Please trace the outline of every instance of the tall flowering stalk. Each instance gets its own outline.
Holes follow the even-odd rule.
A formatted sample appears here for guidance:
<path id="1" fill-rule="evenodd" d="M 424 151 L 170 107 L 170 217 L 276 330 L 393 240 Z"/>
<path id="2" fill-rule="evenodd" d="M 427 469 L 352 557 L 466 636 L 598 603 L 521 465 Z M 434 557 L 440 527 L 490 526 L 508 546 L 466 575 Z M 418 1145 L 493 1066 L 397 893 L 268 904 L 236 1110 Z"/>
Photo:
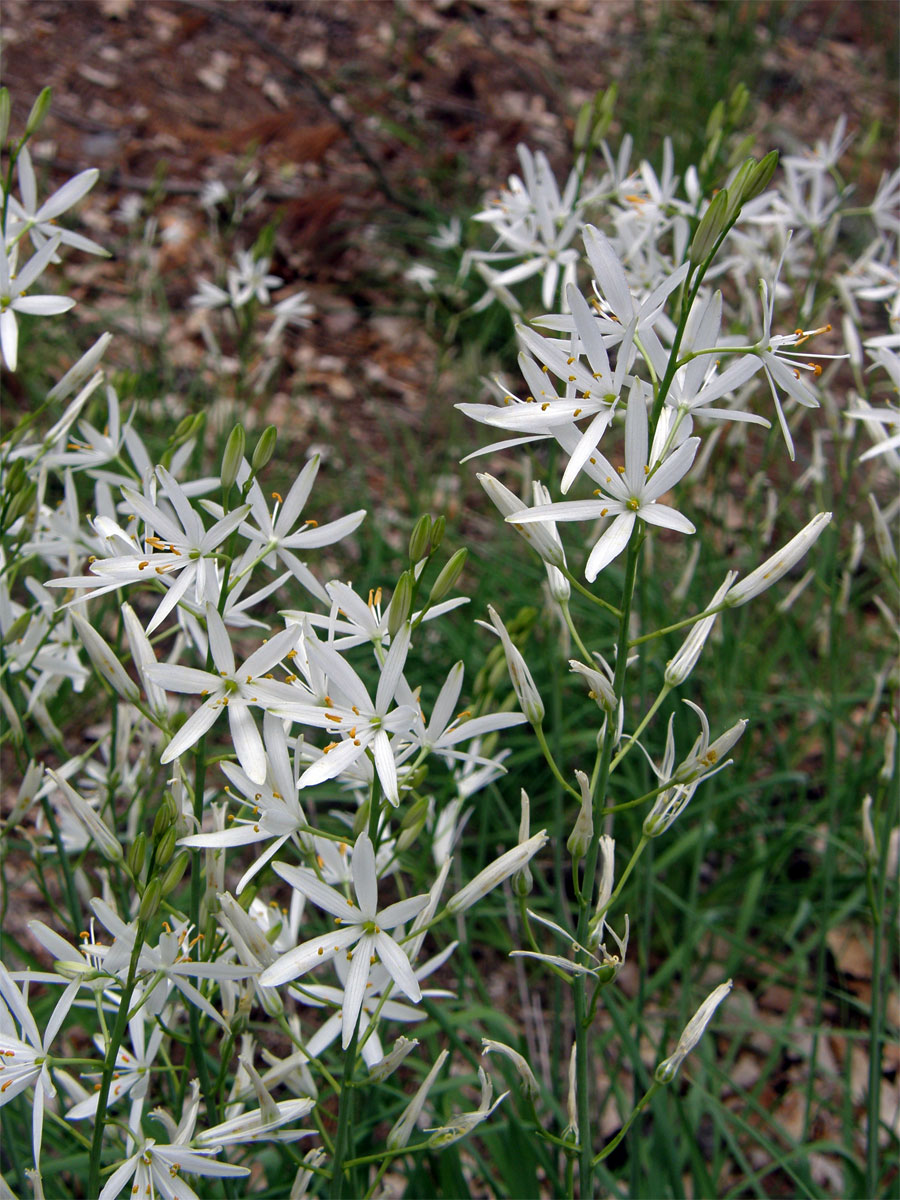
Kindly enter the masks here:
<path id="1" fill-rule="evenodd" d="M 606 989 L 615 986 L 630 946 L 623 892 L 647 847 L 685 816 L 697 789 L 732 763 L 748 720 L 738 713 L 724 729 L 686 699 L 700 732 L 680 748 L 670 712 L 656 762 L 649 731 L 673 692 L 686 687 L 717 626 L 795 569 L 833 524 L 825 510 L 741 578 L 730 570 L 703 611 L 673 618 L 663 630 L 639 629 L 637 591 L 676 538 L 697 538 L 692 483 L 714 454 L 723 422 L 769 426 L 754 404 L 761 392 L 792 455 L 798 410 L 813 408 L 823 359 L 810 349 L 825 327 L 778 332 L 779 277 L 801 275 L 816 213 L 834 217 L 845 197 L 825 198 L 824 174 L 838 150 L 822 151 L 819 187 L 806 191 L 812 166 L 786 162 L 785 183 L 773 190 L 774 156 L 744 162 L 714 191 L 690 173 L 680 191 L 668 148 L 663 173 L 629 170 L 627 145 L 596 179 L 583 152 L 560 189 L 543 154 L 520 150 L 521 171 L 478 217 L 498 234 L 494 251 L 472 257 L 488 287 L 479 310 L 531 278 L 549 312 L 519 330 L 524 394 L 460 406 L 473 420 L 505 433 L 489 450 L 552 449 L 560 478 L 534 481 L 525 499 L 485 472 L 478 478 L 503 518 L 541 557 L 575 687 L 594 700 L 587 762 L 557 761 L 552 717 L 505 596 L 487 607 L 485 627 L 496 641 L 468 695 L 461 661 L 436 683 L 420 658 L 465 598 L 455 594 L 467 553 L 446 554 L 444 518 L 425 515 L 411 529 L 405 565 L 393 586 L 323 579 L 320 551 L 357 532 L 365 513 L 317 521 L 319 455 L 311 456 L 281 496 L 265 480 L 278 431 L 252 438 L 235 424 L 213 473 L 191 477 L 203 421 L 189 415 L 153 453 L 101 365 L 109 339 L 102 337 L 0 444 L 0 701 L 22 778 L 0 836 L 0 854 L 24 828 L 49 912 L 31 927 L 47 961 L 0 967 L 0 1106 L 27 1097 L 35 1195 L 42 1196 L 49 1112 L 94 1197 L 144 1191 L 191 1200 L 197 1176 L 232 1181 L 265 1172 L 269 1192 L 375 1195 L 394 1161 L 451 1146 L 511 1104 L 470 1049 L 471 1033 L 446 1016 L 454 957 L 484 899 L 517 901 L 522 923 L 516 970 L 550 972 L 569 995 L 568 1102 L 543 1103 L 549 1083 L 518 1049 L 489 1037 L 484 1048 L 510 1068 L 549 1167 L 561 1160 L 558 1194 L 595 1195 L 598 1170 L 658 1090 L 671 1084 L 728 997 L 731 980 L 714 986 L 673 1048 L 666 1041 L 650 1086 L 606 1145 L 598 1145 L 592 1027 Z M 18 320 L 63 315 L 71 301 L 34 290 L 51 261 L 100 248 L 55 223 L 97 180 L 86 170 L 42 202 L 27 146 L 50 101 L 42 95 L 10 150 L 3 176 L 0 347 L 8 369 L 18 369 Z M 867 378 L 898 380 L 895 332 L 851 351 L 860 393 L 846 417 L 860 459 L 898 466 L 893 406 Z M 558 818 L 544 819 L 547 798 L 507 780 L 506 730 L 529 725 L 567 804 L 553 919 L 530 896 Z M 194 306 L 231 312 L 246 348 L 257 344 L 255 314 L 271 304 L 270 246 L 239 252 L 221 288 L 204 281 Z M 897 181 L 885 180 L 872 207 L 877 243 L 841 286 L 848 310 L 884 286 L 898 232 L 889 212 Z M 489 785 L 521 798 L 519 831 L 471 864 L 463 829 Z M 887 746 L 883 792 L 862 811 L 873 907 L 885 893 L 892 843 L 882 809 L 897 755 Z M 677 630 L 683 645 L 660 669 L 660 695 L 640 714 L 634 665 Z M 899 584 L 890 520 L 872 497 L 876 541 L 886 586 Z M 301 292 L 276 303 L 263 347 L 311 315 Z M 620 796 L 620 766 L 629 754 L 645 756 L 655 783 L 644 795 Z M 618 813 L 638 808 L 641 834 L 624 861 Z M 573 618 L 572 590 L 596 603 L 600 632 Z M 92 705 L 73 752 L 65 710 Z M 848 583 L 833 575 L 830 637 Z M 0 88 L 0 143 L 7 140 L 10 97 Z M 728 303 L 709 284 L 730 266 Z M 748 262 L 766 277 L 760 291 L 745 280 Z M 870 1149 L 866 1178 L 877 1179 L 877 1150 Z M 590 525 L 583 545 L 570 532 L 579 521 Z M 286 1146 L 316 1138 L 304 1158 Z"/>

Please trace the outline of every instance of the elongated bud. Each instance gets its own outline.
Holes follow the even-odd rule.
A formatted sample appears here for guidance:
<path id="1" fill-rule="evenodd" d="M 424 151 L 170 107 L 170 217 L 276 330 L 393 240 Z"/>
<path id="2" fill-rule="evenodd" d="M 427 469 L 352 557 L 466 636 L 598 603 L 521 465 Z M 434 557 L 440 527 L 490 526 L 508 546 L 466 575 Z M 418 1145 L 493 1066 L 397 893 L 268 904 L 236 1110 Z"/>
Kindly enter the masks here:
<path id="1" fill-rule="evenodd" d="M 137 835 L 128 850 L 126 860 L 129 871 L 134 878 L 139 877 L 144 865 L 146 853 L 147 841 L 145 833 L 141 831 Z"/>
<path id="2" fill-rule="evenodd" d="M 742 605 L 768 589 L 801 560 L 820 536 L 832 519 L 830 511 L 818 514 L 786 545 L 743 579 L 732 586 L 725 598 L 726 604 L 733 607 Z"/>
<path id="3" fill-rule="evenodd" d="M 97 670 L 118 695 L 131 703 L 136 703 L 140 698 L 140 689 L 135 681 L 128 675 L 115 653 L 96 629 L 80 614 L 72 612 L 71 620 L 93 664 Z"/>
<path id="4" fill-rule="evenodd" d="M 488 611 L 494 629 L 500 637 L 503 646 L 508 672 L 522 710 L 529 722 L 536 726 L 542 723 L 545 711 L 543 702 L 521 653 L 514 645 L 505 626 L 494 609 L 489 604 Z"/>
<path id="5" fill-rule="evenodd" d="M 432 520 L 430 514 L 423 514 L 417 521 L 410 536 L 408 550 L 410 562 L 414 565 L 428 557 L 431 551 Z"/>
<path id="6" fill-rule="evenodd" d="M 0 147 L 5 144 L 8 134 L 11 115 L 11 104 L 9 91 L 5 86 L 0 89 Z"/>
<path id="7" fill-rule="evenodd" d="M 443 541 L 446 527 L 446 519 L 444 515 L 441 515 L 434 520 L 432 525 L 430 538 L 431 552 L 433 553 L 439 548 Z"/>
<path id="8" fill-rule="evenodd" d="M 727 226 L 727 217 L 730 201 L 728 189 L 723 188 L 715 196 L 700 222 L 691 245 L 690 254 L 691 265 L 697 266 L 707 258 L 716 242 Z"/>
<path id="9" fill-rule="evenodd" d="M 464 547 L 454 553 L 441 571 L 432 588 L 429 598 L 429 607 L 442 599 L 455 585 L 463 571 L 468 553 Z"/>
<path id="10" fill-rule="evenodd" d="M 428 812 L 428 798 L 420 797 L 407 812 L 402 820 L 397 840 L 397 850 L 402 853 L 416 843 L 425 824 Z"/>
<path id="11" fill-rule="evenodd" d="M 873 801 L 871 795 L 866 795 L 863 801 L 861 814 L 863 843 L 866 859 L 869 865 L 874 867 L 878 861 L 878 854 L 871 814 Z"/>
<path id="12" fill-rule="evenodd" d="M 533 878 L 529 867 L 527 863 L 514 874 L 512 880 L 512 887 L 515 894 L 523 898 L 529 895 L 533 887 Z M 522 788 L 520 797 L 521 809 L 519 832 L 519 844 L 526 843 L 530 837 L 530 799 L 526 791 Z"/>
<path id="13" fill-rule="evenodd" d="M 565 567 L 566 561 L 562 545 L 552 521 L 516 523 L 515 516 L 528 510 L 528 506 L 500 482 L 488 473 L 481 473 L 476 476 L 484 490 L 499 511 L 519 534 L 540 556 L 544 562 L 557 568 Z M 544 489 L 544 494 L 540 494 L 541 485 L 535 483 L 535 506 L 550 502 L 549 492 Z"/>
<path id="14" fill-rule="evenodd" d="M 412 608 L 413 581 L 411 571 L 404 571 L 399 578 L 393 594 L 387 616 L 388 630 L 391 637 L 395 637 L 408 619 Z"/>
<path id="15" fill-rule="evenodd" d="M 354 836 L 357 837 L 368 828 L 370 807 L 371 802 L 368 796 L 357 810 L 353 823 L 352 828 Z"/>
<path id="16" fill-rule="evenodd" d="M 223 490 L 227 492 L 234 485 L 244 455 L 246 440 L 245 432 L 241 424 L 235 424 L 228 437 L 223 454 L 221 472 L 221 482 Z"/>
<path id="17" fill-rule="evenodd" d="M 778 164 L 779 156 L 778 151 L 773 150 L 757 163 L 745 182 L 742 198 L 742 203 L 748 202 L 766 190 L 770 183 Z"/>
<path id="18" fill-rule="evenodd" d="M 587 775 L 580 770 L 576 770 L 575 775 L 581 791 L 581 806 L 572 831 L 567 841 L 567 847 L 575 865 L 584 857 L 593 836 L 593 809 L 590 782 Z"/>
<path id="19" fill-rule="evenodd" d="M 163 833 L 159 841 L 157 846 L 155 862 L 158 868 L 165 867 L 171 859 L 175 849 L 177 834 L 176 829 L 174 825 L 170 825 Z"/>
<path id="20" fill-rule="evenodd" d="M 530 861 L 533 856 L 544 846 L 548 839 L 546 831 L 542 830 L 524 843 L 508 851 L 483 870 L 448 901 L 447 910 L 451 913 L 459 913 L 465 911 Z"/>
<path id="21" fill-rule="evenodd" d="M 167 793 L 155 817 L 152 832 L 152 838 L 155 844 L 160 840 L 170 825 L 174 824 L 175 816 L 172 811 L 172 807 L 168 802 L 172 797 Z"/>
<path id="22" fill-rule="evenodd" d="M 163 895 L 167 896 L 177 888 L 181 881 L 190 860 L 190 855 L 188 851 L 181 851 L 169 866 L 163 877 L 162 885 Z"/>
<path id="23" fill-rule="evenodd" d="M 682 646 L 676 654 L 666 665 L 664 676 L 665 682 L 670 688 L 678 686 L 685 681 L 693 670 L 717 618 L 717 613 L 699 620 L 691 630 Z M 722 603 L 738 573 L 729 570 L 724 581 L 707 606 L 710 610 Z"/>
<path id="24" fill-rule="evenodd" d="M 37 491 L 36 486 L 33 482 L 28 481 L 20 487 L 7 507 L 6 516 L 8 524 L 12 523 L 31 509 L 34 503 Z"/>
<path id="25" fill-rule="evenodd" d="M 52 91 L 51 87 L 45 87 L 35 100 L 26 123 L 23 140 L 29 139 L 37 132 L 44 120 L 49 110 L 52 98 Z"/>
<path id="26" fill-rule="evenodd" d="M 99 814 L 63 777 L 53 770 L 49 770 L 48 773 L 65 797 L 76 816 L 105 858 L 112 862 L 123 862 L 124 856 L 121 845 Z"/>
<path id="27" fill-rule="evenodd" d="M 743 162 L 729 184 L 727 189 L 729 197 L 729 201 L 726 212 L 726 223 L 731 223 L 737 216 L 740 211 L 744 198 L 744 191 L 757 166 L 756 160 L 750 157 Z"/>
<path id="28" fill-rule="evenodd" d="M 661 1084 L 667 1084 L 674 1078 L 682 1062 L 698 1043 L 717 1008 L 732 989 L 732 981 L 728 980 L 716 988 L 703 1002 L 684 1030 L 674 1053 L 658 1065 L 655 1072 L 655 1080 Z"/>
<path id="29" fill-rule="evenodd" d="M 262 471 L 272 458 L 277 442 L 277 428 L 273 425 L 269 425 L 260 436 L 254 448 L 251 460 L 251 471 L 255 475 Z"/>
<path id="30" fill-rule="evenodd" d="M 140 921 L 145 922 L 151 919 L 158 909 L 163 894 L 161 877 L 156 875 L 149 882 L 141 899 L 138 916 Z"/>
<path id="31" fill-rule="evenodd" d="M 0 644 L 5 645 L 14 643 L 24 636 L 30 625 L 32 618 L 31 610 L 27 610 L 21 613 L 5 632 L 0 640 Z"/>
<path id="32" fill-rule="evenodd" d="M 414 1096 L 387 1135 L 386 1145 L 389 1150 L 397 1150 L 405 1147 L 420 1115 L 429 1092 L 449 1053 L 445 1048 L 439 1055 L 435 1063 Z"/>
<path id="33" fill-rule="evenodd" d="M 602 834 L 599 840 L 599 879 L 597 899 L 594 913 L 589 923 L 588 948 L 594 950 L 602 943 L 605 929 L 607 909 L 614 888 L 615 841 L 610 835 Z"/>

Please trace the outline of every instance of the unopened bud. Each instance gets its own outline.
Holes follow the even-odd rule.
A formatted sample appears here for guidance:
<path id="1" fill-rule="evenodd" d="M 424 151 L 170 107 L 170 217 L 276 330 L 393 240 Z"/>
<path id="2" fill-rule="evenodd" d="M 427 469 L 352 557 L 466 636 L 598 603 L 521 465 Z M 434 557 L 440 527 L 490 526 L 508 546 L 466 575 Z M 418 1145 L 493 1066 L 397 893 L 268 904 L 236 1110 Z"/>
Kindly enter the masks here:
<path id="1" fill-rule="evenodd" d="M 441 515 L 432 524 L 430 541 L 431 547 L 431 552 L 434 553 L 441 545 L 444 537 L 446 525 L 446 520 L 445 516 Z"/>
<path id="2" fill-rule="evenodd" d="M 393 594 L 387 616 L 388 631 L 391 637 L 395 637 L 408 619 L 411 611 L 412 605 L 413 582 L 411 572 L 405 570 L 399 578 Z"/>
<path id="3" fill-rule="evenodd" d="M 38 131 L 46 116 L 52 100 L 52 91 L 51 87 L 45 87 L 36 99 L 33 105 L 26 123 L 24 134 L 25 141 Z"/>
<path id="4" fill-rule="evenodd" d="M 168 895 L 176 889 L 180 883 L 190 860 L 190 854 L 186 851 L 181 851 L 170 865 L 163 878 L 162 887 L 164 896 Z"/>
<path id="5" fill-rule="evenodd" d="M 227 493 L 234 484 L 244 455 L 246 440 L 245 432 L 242 425 L 238 423 L 234 426 L 229 435 L 224 449 L 220 476 L 223 490 Z"/>
<path id="6" fill-rule="evenodd" d="M 129 847 L 126 860 L 128 868 L 133 878 L 137 878 L 141 872 L 145 861 L 147 841 L 145 833 L 141 831 L 137 835 Z"/>
<path id="7" fill-rule="evenodd" d="M 427 557 L 431 551 L 432 520 L 429 514 L 423 514 L 417 521 L 410 536 L 408 549 L 410 562 L 414 565 Z"/>
<path id="8" fill-rule="evenodd" d="M 581 806 L 572 831 L 567 841 L 567 847 L 575 865 L 585 856 L 593 835 L 593 808 L 589 777 L 584 772 L 576 770 L 575 775 L 581 791 Z"/>
<path id="9" fill-rule="evenodd" d="M 442 569 L 431 590 L 429 598 L 429 607 L 441 600 L 455 585 L 463 571 L 468 553 L 465 548 L 461 548 L 455 552 Z"/>
<path id="10" fill-rule="evenodd" d="M 692 242 L 690 252 L 690 263 L 695 266 L 703 262 L 709 255 L 717 240 L 725 230 L 727 223 L 727 216 L 730 200 L 728 190 L 723 188 L 716 194 L 700 222 Z"/>
<path id="11" fill-rule="evenodd" d="M 11 103 L 8 88 L 4 87 L 0 89 L 0 146 L 4 145 L 8 135 L 11 113 Z"/>
<path id="12" fill-rule="evenodd" d="M 402 852 L 415 844 L 424 826 L 428 811 L 428 800 L 424 797 L 420 797 L 405 814 L 400 826 L 400 831 L 397 838 L 397 852 Z"/>
<path id="13" fill-rule="evenodd" d="M 162 898 L 162 878 L 156 874 L 149 882 L 141 899 L 138 915 L 140 921 L 145 922 L 150 920 L 156 912 Z"/>
<path id="14" fill-rule="evenodd" d="M 176 843 L 177 833 L 176 829 L 174 825 L 170 825 L 163 833 L 157 845 L 155 861 L 157 868 L 161 868 L 167 865 L 171 858 L 174 852 Z"/>
<path id="15" fill-rule="evenodd" d="M 277 440 L 277 427 L 270 424 L 263 432 L 257 442 L 251 458 L 251 469 L 254 475 L 262 471 L 271 459 L 274 452 Z"/>
<path id="16" fill-rule="evenodd" d="M 768 187 L 777 167 L 779 158 L 778 151 L 773 150 L 757 163 L 745 183 L 741 202 L 745 203 L 759 195 Z"/>

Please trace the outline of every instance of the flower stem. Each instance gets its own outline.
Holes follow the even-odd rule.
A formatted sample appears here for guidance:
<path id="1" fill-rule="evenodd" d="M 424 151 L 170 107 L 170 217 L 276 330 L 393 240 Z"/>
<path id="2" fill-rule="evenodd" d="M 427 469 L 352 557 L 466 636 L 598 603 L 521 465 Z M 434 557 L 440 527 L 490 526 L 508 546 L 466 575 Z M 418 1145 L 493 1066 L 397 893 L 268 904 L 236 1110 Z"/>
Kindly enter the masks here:
<path id="1" fill-rule="evenodd" d="M 107 1047 L 106 1058 L 100 1085 L 90 1156 L 87 1196 L 97 1196 L 100 1192 L 99 1181 L 103 1136 L 109 1092 L 115 1068 L 118 1052 L 124 1037 L 127 1025 L 131 1000 L 134 989 L 138 963 L 144 941 L 145 923 L 138 921 L 126 982 L 122 991 L 118 1013 Z"/>
<path id="2" fill-rule="evenodd" d="M 340 1200 L 343 1194 L 343 1164 L 351 1148 L 349 1144 L 352 1127 L 352 1116 L 353 1102 L 352 1079 L 355 1066 L 359 1029 L 359 1016 L 345 1056 L 339 1103 L 338 1129 L 335 1136 L 330 1197 L 334 1200 Z"/>

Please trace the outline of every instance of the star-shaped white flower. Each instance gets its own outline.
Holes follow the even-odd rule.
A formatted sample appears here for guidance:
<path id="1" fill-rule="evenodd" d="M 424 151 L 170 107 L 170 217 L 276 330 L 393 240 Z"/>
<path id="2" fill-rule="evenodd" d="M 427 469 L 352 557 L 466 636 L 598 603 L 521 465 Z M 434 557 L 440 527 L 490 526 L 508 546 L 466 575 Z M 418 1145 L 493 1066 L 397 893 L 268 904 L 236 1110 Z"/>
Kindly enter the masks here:
<path id="1" fill-rule="evenodd" d="M 414 918 L 428 903 L 428 895 L 424 894 L 394 903 L 379 912 L 375 851 L 368 834 L 363 832 L 355 843 L 351 863 L 356 905 L 340 892 L 322 882 L 312 870 L 278 862 L 273 864 L 277 873 L 310 900 L 335 918 L 336 930 L 312 939 L 289 951 L 260 975 L 261 986 L 277 986 L 299 977 L 315 966 L 329 961 L 342 950 L 347 952 L 350 965 L 345 987 L 342 1022 L 342 1045 L 345 1050 L 352 1039 L 369 980 L 370 970 L 377 957 L 401 991 L 416 1004 L 421 998 L 421 989 L 410 962 L 400 945 L 385 931 Z"/>
<path id="2" fill-rule="evenodd" d="M 220 615 L 210 603 L 206 613 L 210 649 L 216 669 L 215 673 L 179 665 L 160 663 L 145 668 L 146 675 L 152 682 L 169 691 L 203 696 L 203 704 L 192 714 L 167 745 L 160 760 L 164 764 L 172 761 L 194 745 L 212 726 L 223 710 L 227 711 L 234 748 L 241 766 L 250 780 L 257 784 L 265 783 L 267 769 L 266 756 L 262 739 L 250 711 L 252 706 L 269 707 L 291 694 L 287 686 L 262 678 L 277 662 L 289 655 L 299 637 L 299 627 L 291 625 L 272 637 L 250 655 L 240 667 L 236 667 L 228 633 Z"/>
<path id="3" fill-rule="evenodd" d="M 632 391 L 626 411 L 624 469 L 617 471 L 597 449 L 585 469 L 600 485 L 593 500 L 569 501 L 540 506 L 517 513 L 506 519 L 515 524 L 552 520 L 558 521 L 589 520 L 610 516 L 614 518 L 592 549 L 585 570 L 586 578 L 590 581 L 626 547 L 637 519 L 685 533 L 694 533 L 694 527 L 690 520 L 669 506 L 658 503 L 658 499 L 677 483 L 690 468 L 700 442 L 697 437 L 686 439 L 665 461 L 654 463 L 648 452 L 648 422 L 646 404 L 637 385 Z"/>

